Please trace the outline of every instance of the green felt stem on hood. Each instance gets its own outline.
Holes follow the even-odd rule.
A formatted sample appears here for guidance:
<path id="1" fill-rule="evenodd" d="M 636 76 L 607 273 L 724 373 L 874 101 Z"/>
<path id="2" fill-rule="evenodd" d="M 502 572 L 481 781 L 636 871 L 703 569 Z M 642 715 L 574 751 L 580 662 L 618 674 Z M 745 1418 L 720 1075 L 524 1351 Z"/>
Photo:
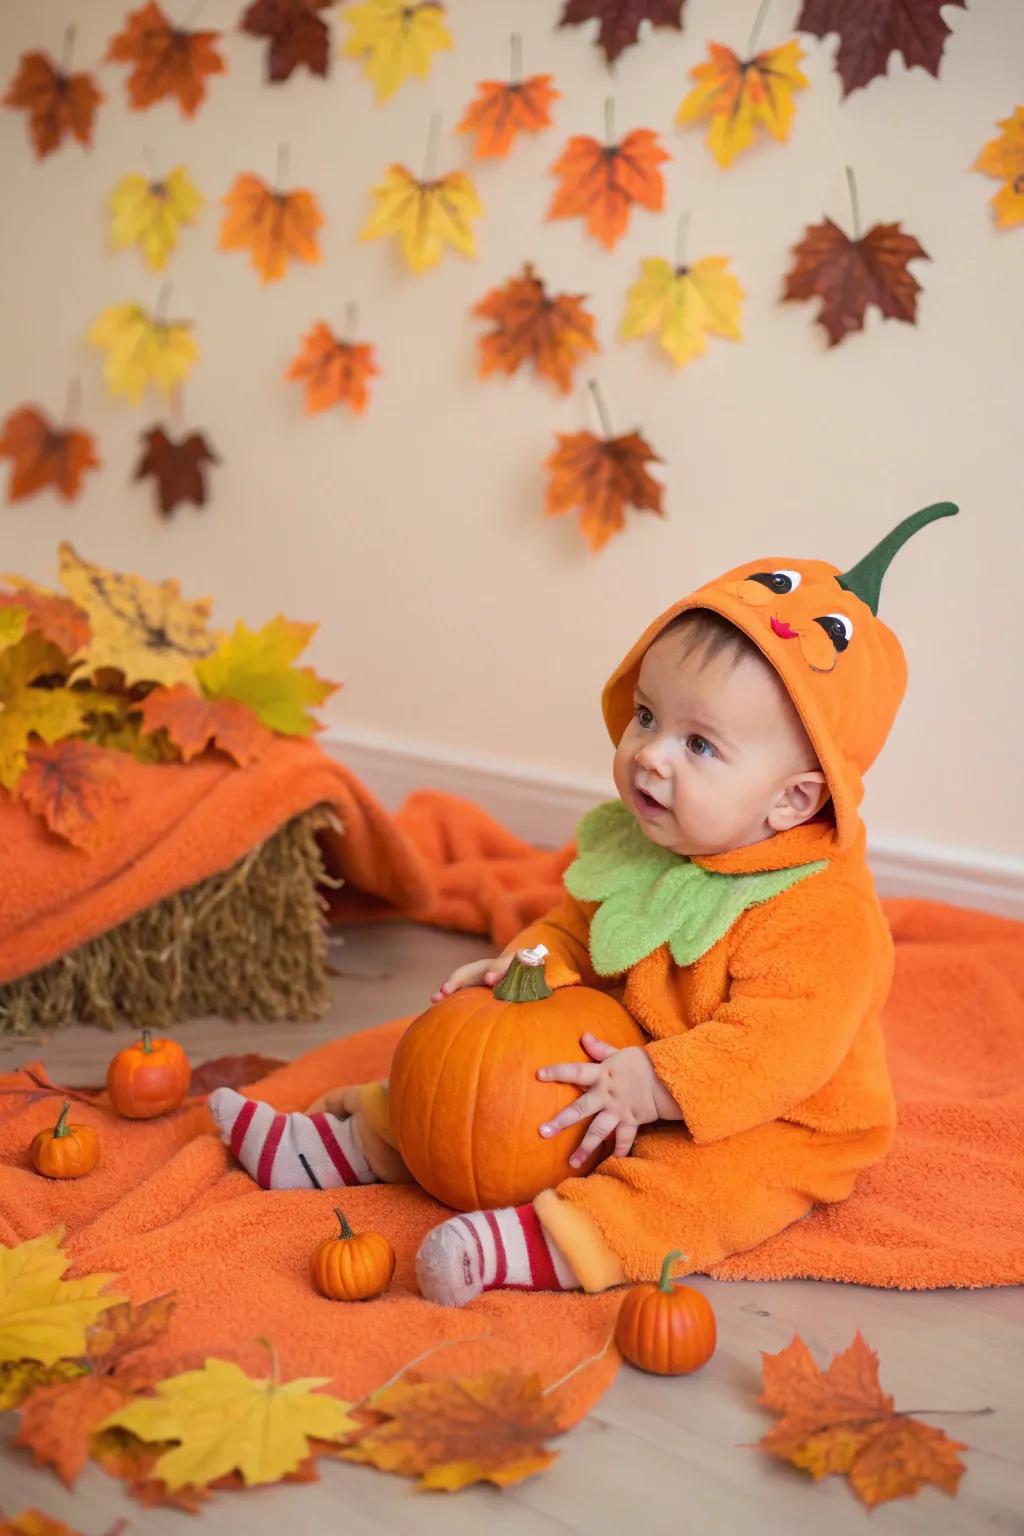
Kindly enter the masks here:
<path id="1" fill-rule="evenodd" d="M 940 502 L 929 506 L 907 517 L 852 568 L 836 578 L 840 586 L 860 597 L 877 617 L 881 583 L 894 557 L 908 540 L 923 527 L 932 522 L 958 513 L 958 506 L 950 502 Z"/>

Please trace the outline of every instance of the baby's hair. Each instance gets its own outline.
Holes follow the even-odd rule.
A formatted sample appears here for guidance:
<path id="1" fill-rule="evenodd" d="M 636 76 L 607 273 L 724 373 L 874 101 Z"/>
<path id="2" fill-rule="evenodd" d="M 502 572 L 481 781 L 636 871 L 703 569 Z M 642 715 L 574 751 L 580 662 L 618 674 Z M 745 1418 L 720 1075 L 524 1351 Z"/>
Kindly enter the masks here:
<path id="1" fill-rule="evenodd" d="M 744 657 L 752 655 L 760 658 L 761 653 L 747 635 L 728 620 L 711 609 L 693 609 L 684 613 L 671 622 L 661 634 L 680 632 L 683 643 L 683 655 L 694 654 L 702 668 L 721 656 L 729 660 L 734 668 Z"/>

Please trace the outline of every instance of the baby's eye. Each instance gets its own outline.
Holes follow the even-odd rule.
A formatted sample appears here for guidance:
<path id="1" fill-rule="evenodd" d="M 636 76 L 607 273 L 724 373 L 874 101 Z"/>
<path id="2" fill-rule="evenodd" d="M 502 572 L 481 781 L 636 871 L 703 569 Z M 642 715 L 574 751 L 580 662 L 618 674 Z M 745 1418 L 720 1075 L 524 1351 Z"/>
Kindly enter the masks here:
<path id="1" fill-rule="evenodd" d="M 754 573 L 745 579 L 760 583 L 774 593 L 778 595 L 785 595 L 795 590 L 800 585 L 802 578 L 799 572 L 792 570 L 779 570 L 772 572 L 762 572 Z"/>
<path id="2" fill-rule="evenodd" d="M 641 728 L 646 730 L 651 728 L 655 722 L 653 712 L 645 706 L 641 705 L 637 705 L 635 709 L 635 714 L 637 721 Z"/>
<path id="3" fill-rule="evenodd" d="M 853 625 L 851 620 L 842 614 L 831 614 L 815 618 L 815 622 L 821 626 L 832 641 L 836 651 L 841 652 L 846 649 L 853 635 Z"/>
<path id="4" fill-rule="evenodd" d="M 687 739 L 686 743 L 689 750 L 699 757 L 712 757 L 716 755 L 715 748 L 702 736 L 692 733 Z"/>

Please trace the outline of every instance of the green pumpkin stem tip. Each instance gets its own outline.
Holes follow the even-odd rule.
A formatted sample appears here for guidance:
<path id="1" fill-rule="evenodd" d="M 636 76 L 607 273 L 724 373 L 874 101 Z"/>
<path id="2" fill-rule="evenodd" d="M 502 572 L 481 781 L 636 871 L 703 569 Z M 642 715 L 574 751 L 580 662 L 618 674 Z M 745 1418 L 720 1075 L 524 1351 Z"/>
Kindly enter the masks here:
<path id="1" fill-rule="evenodd" d="M 56 1139 L 69 1135 L 70 1131 L 66 1124 L 67 1115 L 70 1109 L 70 1100 L 65 1100 L 63 1104 L 53 1132 L 53 1138 Z"/>
<path id="2" fill-rule="evenodd" d="M 143 1028 L 142 1037 L 143 1050 L 145 1054 L 150 1054 L 152 1051 L 151 1030 Z"/>
<path id="3" fill-rule="evenodd" d="M 675 1261 L 681 1259 L 688 1262 L 688 1256 L 680 1250 L 674 1250 L 666 1255 L 662 1265 L 658 1287 L 662 1291 L 670 1294 L 675 1283 L 670 1274 L 671 1268 Z"/>
<path id="4" fill-rule="evenodd" d="M 539 945 L 534 948 L 518 950 L 504 977 L 494 989 L 493 995 L 497 1000 L 519 1003 L 543 1000 L 553 995 L 545 977 L 545 962 L 548 952 L 544 945 Z"/>
<path id="5" fill-rule="evenodd" d="M 335 1215 L 338 1217 L 340 1229 L 339 1235 L 341 1239 L 349 1239 L 353 1237 L 354 1233 L 343 1211 L 339 1208 L 335 1208 Z"/>
<path id="6" fill-rule="evenodd" d="M 951 502 L 939 502 L 924 508 L 907 517 L 877 544 L 854 566 L 836 578 L 841 587 L 854 593 L 877 615 L 882 581 L 894 557 L 908 540 L 923 527 L 935 521 L 959 513 L 959 507 Z"/>

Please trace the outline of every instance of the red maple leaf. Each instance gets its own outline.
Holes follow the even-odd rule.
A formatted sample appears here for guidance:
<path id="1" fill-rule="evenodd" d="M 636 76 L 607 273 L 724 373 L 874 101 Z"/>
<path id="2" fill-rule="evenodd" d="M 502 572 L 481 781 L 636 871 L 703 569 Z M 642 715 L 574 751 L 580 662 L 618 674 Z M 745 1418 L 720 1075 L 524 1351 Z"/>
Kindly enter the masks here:
<path id="1" fill-rule="evenodd" d="M 305 65 L 312 74 L 325 77 L 329 67 L 329 35 L 326 23 L 316 13 L 327 8 L 334 0 L 252 0 L 242 16 L 239 29 L 253 36 L 268 39 L 267 60 L 267 79 L 271 82 L 286 81 L 298 66 Z"/>
<path id="2" fill-rule="evenodd" d="M 900 52 L 907 67 L 920 66 L 937 78 L 946 38 L 952 33 L 939 12 L 945 4 L 966 8 L 966 0 L 805 0 L 795 28 L 821 38 L 834 31 L 840 38 L 834 66 L 842 79 L 844 96 L 887 73 L 890 54 Z"/>
<path id="3" fill-rule="evenodd" d="M 828 217 L 822 224 L 807 227 L 804 239 L 793 249 L 796 261 L 786 278 L 783 301 L 819 299 L 823 300 L 816 319 L 828 333 L 830 347 L 839 343 L 848 333 L 862 329 L 868 304 L 874 304 L 885 317 L 916 323 L 916 297 L 921 287 L 906 266 L 914 259 L 930 259 L 917 240 L 901 231 L 899 224 L 876 224 L 860 239 L 851 239 Z"/>
<path id="4" fill-rule="evenodd" d="M 59 70 L 49 55 L 42 51 L 29 51 L 21 56 L 19 67 L 3 99 L 5 105 L 28 113 L 28 131 L 37 156 L 41 158 L 56 150 L 66 136 L 71 135 L 83 146 L 91 146 L 95 111 L 104 98 L 88 73 L 65 73 Z"/>
<path id="5" fill-rule="evenodd" d="M 125 797 L 117 776 L 124 757 L 79 739 L 67 738 L 48 745 L 33 742 L 27 749 L 27 764 L 16 786 L 15 794 L 31 813 L 42 817 L 51 831 L 86 851 L 104 841 L 113 830 L 118 807 Z"/>
<path id="6" fill-rule="evenodd" d="M 107 61 L 130 64 L 132 68 L 127 79 L 129 102 L 132 110 L 142 110 L 169 97 L 176 97 L 183 115 L 193 116 L 206 96 L 206 76 L 226 73 L 226 67 L 215 46 L 219 33 L 212 31 L 189 31 L 171 24 L 154 0 L 128 15 L 124 29 L 111 40 L 106 56 Z"/>
<path id="7" fill-rule="evenodd" d="M 207 699 L 184 684 L 168 687 L 158 687 L 148 694 L 141 706 L 143 736 L 164 729 L 186 763 L 201 754 L 212 744 L 233 758 L 238 765 L 243 767 L 257 759 L 272 740 L 272 734 L 246 705 L 228 698 Z"/>
<path id="8" fill-rule="evenodd" d="M 157 487 L 160 510 L 167 517 L 181 502 L 190 501 L 198 507 L 206 503 L 205 466 L 220 462 L 202 435 L 194 432 L 174 444 L 159 424 L 142 435 L 144 450 L 134 472 L 134 479 L 139 480 L 148 475 L 153 476 Z"/>
<path id="9" fill-rule="evenodd" d="M 9 413 L 0 436 L 0 457 L 10 457 L 13 466 L 9 480 L 7 500 L 13 502 L 30 497 L 47 488 L 52 488 L 67 502 L 76 498 L 86 471 L 99 467 L 101 462 L 96 452 L 95 437 L 79 429 L 57 427 L 35 406 L 23 406 Z"/>
<path id="10" fill-rule="evenodd" d="M 601 24 L 596 41 L 610 64 L 628 47 L 637 43 L 639 26 L 643 20 L 656 27 L 670 27 L 681 31 L 683 0 L 566 0 L 559 26 L 581 25 L 592 19 L 599 19 Z"/>

